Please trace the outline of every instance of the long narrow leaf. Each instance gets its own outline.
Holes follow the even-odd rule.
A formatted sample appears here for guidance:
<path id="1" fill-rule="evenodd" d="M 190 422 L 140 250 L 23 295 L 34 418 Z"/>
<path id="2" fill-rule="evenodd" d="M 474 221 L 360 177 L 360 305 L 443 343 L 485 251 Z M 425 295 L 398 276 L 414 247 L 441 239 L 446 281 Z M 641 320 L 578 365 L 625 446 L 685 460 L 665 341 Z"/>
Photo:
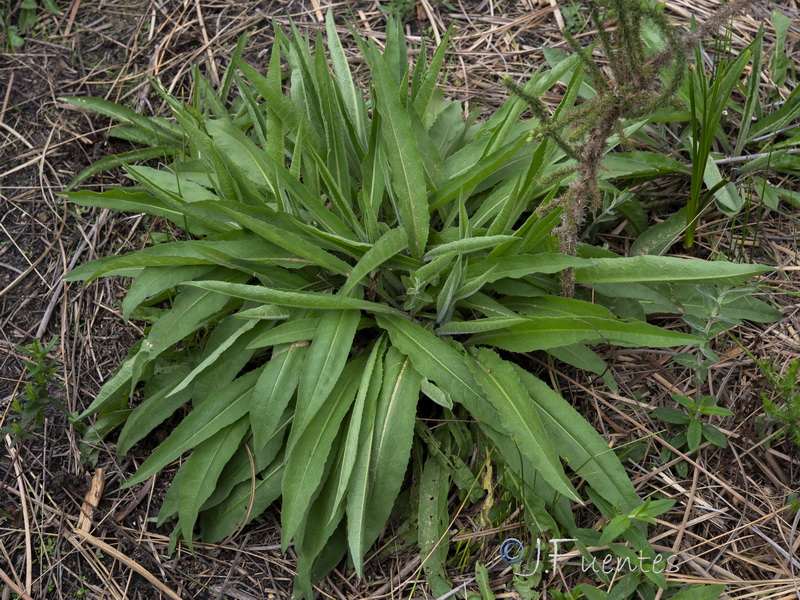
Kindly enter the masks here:
<path id="1" fill-rule="evenodd" d="M 407 114 L 397 97 L 396 86 L 382 57 L 375 52 L 371 67 L 379 100 L 377 108 L 381 118 L 381 133 L 386 149 L 389 167 L 389 173 L 396 202 L 396 207 L 408 236 L 412 255 L 416 258 L 421 258 L 425 250 L 429 233 L 430 218 L 425 178 Z"/>
<path id="2" fill-rule="evenodd" d="M 503 360 L 495 353 L 487 349 L 475 349 L 470 352 L 475 361 L 470 364 L 473 375 L 500 416 L 503 425 L 517 444 L 521 453 L 528 457 L 533 463 L 537 470 L 554 489 L 579 502 L 580 498 L 563 471 L 557 454 L 527 392 L 516 375 L 511 364 Z"/>

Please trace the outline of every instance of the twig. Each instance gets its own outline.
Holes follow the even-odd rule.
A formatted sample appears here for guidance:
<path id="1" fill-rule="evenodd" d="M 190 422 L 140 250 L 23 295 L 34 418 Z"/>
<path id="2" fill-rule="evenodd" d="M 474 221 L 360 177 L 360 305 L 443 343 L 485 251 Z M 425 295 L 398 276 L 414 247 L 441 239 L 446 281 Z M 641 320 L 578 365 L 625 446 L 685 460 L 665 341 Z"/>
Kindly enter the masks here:
<path id="1" fill-rule="evenodd" d="M 0 106 L 0 122 L 3 122 L 5 114 L 7 109 L 14 80 L 15 71 L 13 69 L 10 75 L 7 89 L 4 98 L 3 103 L 1 108 Z"/>
<path id="2" fill-rule="evenodd" d="M 135 571 L 173 600 L 182 600 L 181 596 L 163 583 L 150 572 L 141 565 L 117 549 L 98 538 L 88 533 L 78 529 L 72 530 L 76 536 L 85 540 L 104 552 L 120 561 L 128 567 Z"/>
<path id="3" fill-rule="evenodd" d="M 762 153 L 747 155 L 719 159 L 714 161 L 716 165 L 728 164 L 732 163 L 743 162 L 767 157 L 778 152 L 765 152 L 767 153 Z M 800 153 L 800 149 L 790 149 L 785 152 L 785 154 L 793 154 Z"/>
<path id="4" fill-rule="evenodd" d="M 93 477 L 89 491 L 86 493 L 78 521 L 77 528 L 87 533 L 90 531 L 92 524 L 92 518 L 95 510 L 98 506 L 104 490 L 105 482 L 104 478 L 105 470 L 103 467 L 97 468 Z"/>
<path id="5" fill-rule="evenodd" d="M 45 311 L 36 333 L 35 337 L 40 339 L 44 333 L 51 317 L 53 311 L 65 284 L 63 277 L 68 272 L 73 269 L 83 251 L 88 244 L 88 239 L 94 238 L 99 227 L 104 223 L 106 218 L 109 213 L 109 209 L 104 209 L 99 216 L 86 237 L 82 239 L 67 267 L 58 283 Z M 4 293 L 18 281 L 23 276 L 21 276 L 0 293 L 1 296 Z M 64 226 L 64 222 L 55 238 L 57 241 Z M 48 249 L 52 248 L 55 242 Z"/>
<path id="6" fill-rule="evenodd" d="M 21 468 L 18 459 L 18 454 L 12 444 L 11 434 L 6 434 L 5 439 L 16 475 L 25 530 L 25 556 L 26 560 L 25 593 L 31 594 L 32 584 L 32 572 L 33 566 L 31 532 L 28 510 L 27 496 L 25 491 Z"/>
<path id="7" fill-rule="evenodd" d="M 23 600 L 32 600 L 34 599 L 23 590 L 0 568 L 0 577 L 6 585 L 10 588 L 12 592 L 18 595 Z"/>

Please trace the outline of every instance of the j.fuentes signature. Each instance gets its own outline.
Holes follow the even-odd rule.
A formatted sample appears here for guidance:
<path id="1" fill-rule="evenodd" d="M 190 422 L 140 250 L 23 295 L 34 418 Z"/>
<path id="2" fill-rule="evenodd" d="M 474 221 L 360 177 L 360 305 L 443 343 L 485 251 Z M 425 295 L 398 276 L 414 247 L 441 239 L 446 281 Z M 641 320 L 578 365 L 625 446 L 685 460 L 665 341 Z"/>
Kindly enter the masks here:
<path id="1" fill-rule="evenodd" d="M 677 562 L 677 555 L 656 554 L 653 558 L 644 556 L 642 551 L 635 557 L 616 557 L 610 554 L 600 560 L 594 557 L 589 561 L 582 555 L 576 552 L 559 552 L 559 545 L 577 541 L 575 538 L 551 539 L 552 551 L 546 556 L 553 565 L 557 564 L 559 557 L 564 558 L 581 556 L 581 568 L 584 573 L 590 570 L 594 573 L 616 574 L 633 571 L 661 573 L 665 572 L 674 573 L 678 571 Z M 509 564 L 521 563 L 525 557 L 526 550 L 522 542 L 515 538 L 508 538 L 500 545 L 500 557 Z M 535 562 L 531 562 L 534 557 L 529 556 L 525 566 L 532 569 L 529 573 L 520 573 L 521 577 L 535 575 L 542 565 L 542 539 L 536 539 Z"/>

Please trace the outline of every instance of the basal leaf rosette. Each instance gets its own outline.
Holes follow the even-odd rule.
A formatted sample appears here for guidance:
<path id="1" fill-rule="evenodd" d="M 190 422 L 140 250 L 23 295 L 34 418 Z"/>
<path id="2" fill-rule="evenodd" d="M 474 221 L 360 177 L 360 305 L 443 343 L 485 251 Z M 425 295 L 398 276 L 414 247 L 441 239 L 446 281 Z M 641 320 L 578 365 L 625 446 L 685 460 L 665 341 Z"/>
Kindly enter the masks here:
<path id="1" fill-rule="evenodd" d="M 444 99 L 438 84 L 448 39 L 411 69 L 400 27 L 390 26 L 383 54 L 371 40 L 356 38 L 371 75 L 368 96 L 357 88 L 331 18 L 327 18 L 327 44 L 277 32 L 266 75 L 240 59 L 242 41 L 218 93 L 197 73 L 195 99 L 187 105 L 162 92 L 177 122 L 131 115 L 106 103 L 83 100 L 82 105 L 117 118 L 119 135 L 165 151 L 166 167 L 126 166 L 134 185 L 102 192 L 74 191 L 67 196 L 78 204 L 145 213 L 171 222 L 187 232 L 185 240 L 157 244 L 134 253 L 97 259 L 76 268 L 66 279 L 88 281 L 117 274 L 134 280 L 121 308 L 124 318 L 147 318 L 146 335 L 81 416 L 97 415 L 92 437 L 103 437 L 121 425 L 116 451 L 125 453 L 180 409 L 186 415 L 125 485 L 138 485 L 185 455 L 161 507 L 159 523 L 175 518 L 173 540 L 220 542 L 280 500 L 283 549 L 293 542 L 298 559 L 298 589 L 311 598 L 311 585 L 348 554 L 360 576 L 364 558 L 395 509 L 417 510 L 420 548 L 431 556 L 424 567 L 430 579 L 441 577 L 444 555 L 432 551 L 448 525 L 447 495 L 453 490 L 475 502 L 482 498 L 483 448 L 526 512 L 533 529 L 562 535 L 576 528 L 569 502 L 582 502 L 579 479 L 611 517 L 641 504 L 616 454 L 574 408 L 521 364 L 516 353 L 543 351 L 612 380 L 591 345 L 671 347 L 697 343 L 696 337 L 645 322 L 648 312 L 678 311 L 669 289 L 675 282 L 735 285 L 765 270 L 761 267 L 650 256 L 623 258 L 588 246 L 579 256 L 558 255 L 552 234 L 559 211 L 540 217 L 533 209 L 561 185 L 551 177 L 567 159 L 555 144 L 528 141 L 534 123 L 518 121 L 526 105 L 515 97 L 485 121 L 465 120 L 460 103 Z M 577 65 L 571 58 L 527 84 L 530 94 L 542 93 Z M 575 299 L 558 297 L 560 272 L 572 268 L 579 286 Z M 396 502 L 401 490 L 410 488 L 421 500 Z M 629 537 L 643 550 L 648 543 L 634 528 Z M 286 90 L 280 68 L 284 59 L 291 70 Z M 448 426 L 431 428 L 424 417 L 435 417 Z"/>

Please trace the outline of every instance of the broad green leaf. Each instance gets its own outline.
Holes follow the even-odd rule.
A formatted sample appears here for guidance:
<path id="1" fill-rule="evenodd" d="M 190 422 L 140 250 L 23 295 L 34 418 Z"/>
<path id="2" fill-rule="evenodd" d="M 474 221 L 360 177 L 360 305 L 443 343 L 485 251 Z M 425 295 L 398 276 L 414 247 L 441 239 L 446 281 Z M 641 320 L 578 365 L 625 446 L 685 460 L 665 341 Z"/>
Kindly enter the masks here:
<path id="1" fill-rule="evenodd" d="M 173 431 L 169 436 L 143 463 L 132 478 L 122 485 L 126 488 L 141 483 L 187 451 L 215 434 L 225 427 L 235 422 L 250 411 L 252 404 L 252 393 L 259 370 L 255 370 L 239 378 L 216 397 L 210 398 L 192 411 Z"/>
<path id="2" fill-rule="evenodd" d="M 359 379 L 356 375 L 363 361 L 357 360 L 350 363 L 342 372 L 342 377 L 335 381 L 333 389 L 326 393 L 319 406 L 296 434 L 297 422 L 304 423 L 296 416 L 287 450 L 286 467 L 281 488 L 282 492 L 281 531 L 282 547 L 285 549 L 301 524 L 321 483 L 327 457 L 334 439 L 340 432 L 340 425 L 352 403 L 358 387 Z M 313 345 L 306 358 L 306 367 L 313 359 Z M 301 391 L 297 393 L 302 396 L 303 377 L 306 371 L 305 367 L 300 383 Z"/>
<path id="3" fill-rule="evenodd" d="M 428 380 L 424 378 L 421 383 L 421 390 L 423 394 L 438 404 L 448 409 L 453 409 L 453 402 L 449 394 Z"/>
<path id="4" fill-rule="evenodd" d="M 686 229 L 687 207 L 683 207 L 663 221 L 645 230 L 634 242 L 631 248 L 630 255 L 635 256 L 646 254 L 653 255 L 661 255 L 667 252 L 672 245 L 675 244 Z"/>
<path id="5" fill-rule="evenodd" d="M 487 282 L 492 282 L 507 278 L 518 279 L 532 274 L 539 273 L 549 274 L 559 272 L 567 268 L 587 265 L 586 259 L 558 254 L 545 254 L 529 255 L 506 256 L 478 261 L 471 264 L 467 272 L 467 278 L 472 279 L 494 269 Z"/>
<path id="6" fill-rule="evenodd" d="M 348 540 L 351 557 L 359 570 L 364 554 L 378 536 L 390 514 L 402 485 L 411 452 L 421 376 L 413 367 L 409 358 L 401 354 L 396 348 L 389 346 L 384 359 L 383 380 L 376 408 L 371 446 L 360 447 L 352 478 L 347 500 Z"/>
<path id="7" fill-rule="evenodd" d="M 230 215 L 240 224 L 276 246 L 286 249 L 289 253 L 302 257 L 335 273 L 342 274 L 349 272 L 350 266 L 345 262 L 315 245 L 285 229 L 274 226 L 270 222 L 274 217 L 274 212 L 264 208 L 249 207 L 242 205 L 237 206 L 219 205 L 222 210 Z"/>
<path id="8" fill-rule="evenodd" d="M 300 135 L 318 151 L 321 147 L 321 142 L 315 129 L 296 103 L 282 93 L 279 78 L 273 84 L 253 67 L 240 59 L 238 65 L 244 75 L 254 86 L 258 92 L 266 101 L 269 108 L 279 119 L 287 131 Z"/>
<path id="9" fill-rule="evenodd" d="M 404 249 L 408 247 L 408 240 L 406 232 L 402 229 L 396 228 L 388 231 L 379 238 L 371 249 L 367 251 L 359 262 L 349 274 L 347 280 L 340 290 L 339 295 L 345 296 L 365 277 L 372 271 Z"/>
<path id="10" fill-rule="evenodd" d="M 326 191 L 331 204 L 332 210 L 335 214 L 340 215 L 343 221 L 348 224 L 348 228 L 354 232 L 357 239 L 365 240 L 365 235 L 363 230 L 353 211 L 349 197 L 346 197 L 343 187 L 336 179 L 323 158 L 309 149 L 309 153 L 315 162 L 318 170 L 326 187 Z M 344 179 L 345 183 L 349 184 L 349 173 L 347 174 L 340 174 L 340 178 Z M 342 147 L 341 154 L 345 153 Z M 342 169 L 347 169 L 343 164 Z M 344 161 L 343 155 L 341 160 Z"/>
<path id="11" fill-rule="evenodd" d="M 631 526 L 631 520 L 627 514 L 621 514 L 611 519 L 609 523 L 605 527 L 600 538 L 599 543 L 601 545 L 607 545 L 615 540 Z"/>
<path id="12" fill-rule="evenodd" d="M 204 512 L 201 516 L 202 538 L 210 543 L 219 542 L 264 512 L 280 495 L 284 467 L 283 456 L 278 456 L 270 466 L 253 481 L 244 481 L 235 487 L 225 501 Z"/>
<path id="13" fill-rule="evenodd" d="M 445 54 L 450 38 L 453 29 L 449 27 L 436 50 L 427 68 L 423 67 L 420 71 L 424 74 L 419 83 L 419 87 L 414 91 L 412 91 L 412 98 L 413 106 L 420 118 L 425 117 L 437 86 Z M 418 60 L 418 64 L 424 64 L 423 53 Z"/>
<path id="14" fill-rule="evenodd" d="M 469 321 L 452 321 L 440 327 L 435 330 L 436 335 L 440 336 L 445 335 L 458 335 L 474 333 L 480 333 L 504 329 L 510 326 L 525 323 L 528 319 L 524 317 L 491 317 L 483 319 L 477 319 Z"/>
<path id="15" fill-rule="evenodd" d="M 154 146 L 167 141 L 174 145 L 183 146 L 183 133 L 179 127 L 165 119 L 148 118 L 138 114 L 126 107 L 100 98 L 86 97 L 63 97 L 58 100 L 84 110 L 90 110 L 111 118 L 121 123 L 133 125 L 150 137 Z"/>
<path id="16" fill-rule="evenodd" d="M 555 317 L 566 316 L 615 318 L 610 310 L 603 306 L 582 300 L 550 295 L 543 295 L 532 298 L 526 298 L 524 307 L 517 312 L 532 317 Z"/>
<path id="17" fill-rule="evenodd" d="M 237 485 L 244 481 L 252 482 L 254 474 L 261 472 L 271 464 L 281 455 L 284 447 L 284 434 L 291 420 L 291 409 L 287 408 L 281 418 L 278 428 L 258 454 L 255 451 L 253 437 L 246 438 L 240 446 L 237 452 L 229 462 L 219 479 L 215 490 L 201 508 L 203 512 L 216 506 L 226 499 Z"/>
<path id="18" fill-rule="evenodd" d="M 373 347 L 360 378 L 359 388 L 350 417 L 349 425 L 337 471 L 331 476 L 336 482 L 333 501 L 329 516 L 337 514 L 350 486 L 351 478 L 359 452 L 370 452 L 374 433 L 374 424 L 375 412 L 383 376 L 383 358 L 386 348 L 386 338 L 383 334 Z"/>
<path id="19" fill-rule="evenodd" d="M 336 30 L 333 18 L 333 13 L 330 9 L 326 15 L 326 23 L 327 43 L 333 70 L 336 76 L 336 82 L 356 131 L 361 136 L 365 136 L 365 112 L 362 98 L 356 89 L 346 56 Z"/>
<path id="20" fill-rule="evenodd" d="M 495 268 L 493 267 L 477 277 L 466 281 L 458 288 L 454 294 L 454 300 L 458 301 L 472 296 L 485 287 L 493 275 Z"/>
<path id="21" fill-rule="evenodd" d="M 375 113 L 372 121 L 368 143 L 368 148 L 361 165 L 363 179 L 362 186 L 357 195 L 357 201 L 362 214 L 362 223 L 370 242 L 378 239 L 380 235 L 378 224 L 378 215 L 386 187 L 386 179 L 381 158 L 382 154 L 379 143 L 380 125 L 380 115 Z"/>
<path id="22" fill-rule="evenodd" d="M 184 266 L 176 265 L 177 266 L 161 267 L 153 266 L 145 268 L 135 279 L 124 299 L 122 305 L 122 311 L 123 319 L 127 322 L 133 309 L 137 307 L 149 297 L 154 296 L 179 284 L 202 276 L 209 273 L 214 267 L 201 265 L 188 265 Z"/>
<path id="23" fill-rule="evenodd" d="M 514 365 L 514 369 L 519 379 L 526 389 L 538 412 L 559 455 L 566 460 L 571 470 L 583 478 L 607 501 L 624 511 L 628 511 L 641 504 L 624 468 L 614 452 L 592 426 L 563 398 L 543 382 L 522 368 Z"/>
<path id="24" fill-rule="evenodd" d="M 375 52 L 375 59 L 371 64 L 373 80 L 378 100 L 377 109 L 381 118 L 381 134 L 387 155 L 389 176 L 395 201 L 395 207 L 407 234 L 412 256 L 421 258 L 427 245 L 430 221 L 428 199 L 424 175 L 408 116 L 396 93 L 397 87 L 393 82 L 385 61 Z"/>
<path id="25" fill-rule="evenodd" d="M 594 373 L 601 376 L 603 380 L 614 393 L 618 393 L 619 389 L 617 383 L 604 360 L 597 354 L 583 344 L 573 345 L 549 349 L 548 353 L 557 359 L 568 364 L 583 370 Z"/>
<path id="26" fill-rule="evenodd" d="M 752 290 L 746 295 L 734 295 L 729 293 L 719 299 L 718 317 L 734 320 L 747 320 L 764 323 L 773 322 L 781 318 L 783 313 L 755 297 L 756 293 Z M 708 300 L 699 290 L 698 286 L 691 284 L 678 284 L 670 287 L 685 313 L 703 319 L 708 319 Z"/>
<path id="27" fill-rule="evenodd" d="M 130 391 L 133 369 L 137 353 L 131 353 L 120 366 L 112 378 L 105 382 L 98 394 L 86 410 L 77 416 L 80 419 L 84 419 L 93 414 L 104 412 L 110 406 L 122 403 L 127 403 Z"/>
<path id="28" fill-rule="evenodd" d="M 117 451 L 121 454 L 127 454 L 131 447 L 162 423 L 191 397 L 191 390 L 185 390 L 182 394 L 172 395 L 168 401 L 166 398 L 191 370 L 192 362 L 187 363 L 173 370 L 154 376 L 149 380 L 146 388 L 147 396 L 145 400 L 135 407 L 127 419 L 117 441 Z"/>
<path id="29" fill-rule="evenodd" d="M 519 135 L 517 139 L 487 156 L 481 158 L 476 167 L 462 173 L 456 177 L 451 177 L 448 183 L 430 197 L 430 210 L 436 210 L 452 200 L 462 192 L 469 192 L 490 175 L 494 173 L 514 155 L 520 150 L 527 139 L 527 135 Z"/>
<path id="30" fill-rule="evenodd" d="M 475 577 L 482 600 L 496 600 L 496 597 L 492 591 L 489 581 L 488 570 L 482 563 L 478 562 L 476 565 L 475 570 L 476 575 Z"/>
<path id="31" fill-rule="evenodd" d="M 595 293 L 595 300 L 607 307 L 611 307 L 627 299 L 638 301 L 645 314 L 658 313 L 667 313 L 676 314 L 680 312 L 671 299 L 671 287 L 667 284 L 652 284 L 648 285 L 634 282 L 624 283 L 618 282 L 614 283 L 599 283 L 592 286 Z M 696 289 L 696 285 L 691 287 Z"/>
<path id="32" fill-rule="evenodd" d="M 256 351 L 245 348 L 248 342 L 273 324 L 267 322 L 254 328 L 242 336 L 239 344 L 235 344 L 226 349 L 215 362 L 197 376 L 192 386 L 192 404 L 196 406 L 223 391 L 240 373 L 254 355 Z M 237 324 L 243 321 L 230 314 L 222 320 L 211 332 L 198 360 L 203 361 L 221 345 L 226 345 L 229 336 L 237 330 Z"/>
<path id="33" fill-rule="evenodd" d="M 718 428 L 706 423 L 701 423 L 701 427 L 702 437 L 704 438 L 712 444 L 718 447 L 724 448 L 728 446 L 728 442 L 726 436 Z"/>
<path id="34" fill-rule="evenodd" d="M 435 119 L 428 130 L 428 134 L 434 144 L 439 151 L 440 156 L 447 158 L 450 154 L 453 147 L 457 145 L 458 141 L 462 140 L 470 124 L 469 119 L 465 122 L 463 115 L 463 110 L 460 102 L 446 102 L 441 111 L 437 114 Z"/>
<path id="35" fill-rule="evenodd" d="M 418 514 L 419 524 L 418 541 L 423 570 L 429 577 L 435 575 L 444 576 L 444 564 L 449 549 L 448 526 L 449 517 L 447 507 L 448 493 L 450 486 L 449 473 L 435 457 L 431 456 L 425 461 L 419 487 L 419 503 Z"/>
<path id="36" fill-rule="evenodd" d="M 217 264 L 252 275 L 260 264 L 273 264 L 291 268 L 300 268 L 314 263 L 309 260 L 299 258 L 275 245 L 265 241 L 250 233 L 238 231 L 211 237 L 201 240 L 196 240 L 158 244 L 127 255 L 105 257 L 88 262 L 75 268 L 65 276 L 65 280 L 70 281 L 83 280 L 88 282 L 104 275 L 138 276 L 142 268 L 162 266 L 206 265 Z M 251 258 L 252 262 L 238 258 L 243 256 Z"/>
<path id="37" fill-rule="evenodd" d="M 684 425 L 688 424 L 689 420 L 689 416 L 684 412 L 672 407 L 657 407 L 650 412 L 651 416 L 669 423 Z"/>
<path id="38" fill-rule="evenodd" d="M 476 335 L 469 339 L 467 345 L 488 345 L 515 352 L 527 352 L 583 343 L 608 343 L 622 346 L 645 347 L 667 347 L 699 343 L 700 339 L 694 336 L 661 328 L 642 322 L 626 322 L 620 320 L 585 316 L 587 317 L 531 317 L 525 323 L 511 326 L 505 329 Z"/>
<path id="39" fill-rule="evenodd" d="M 584 284 L 634 281 L 638 282 L 711 283 L 723 285 L 734 285 L 742 283 L 752 277 L 770 271 L 770 267 L 755 264 L 741 264 L 724 261 L 715 261 L 695 260 L 670 257 L 642 255 L 628 258 L 604 258 L 594 259 L 594 265 L 575 268 L 575 277 L 577 282 Z"/>
<path id="40" fill-rule="evenodd" d="M 481 389 L 475 381 L 465 355 L 438 338 L 432 333 L 416 324 L 396 316 L 379 314 L 377 318 L 378 324 L 389 333 L 393 345 L 404 354 L 410 358 L 413 366 L 422 376 L 435 382 L 439 387 L 448 391 L 456 402 L 463 404 L 471 413 L 483 422 L 494 423 L 498 420 L 495 409 L 487 402 Z"/>
<path id="41" fill-rule="evenodd" d="M 325 154 L 310 153 L 314 158 L 327 186 L 333 210 L 338 211 L 358 234 L 360 239 L 363 232 L 358 231 L 359 225 L 354 216 L 349 200 L 344 198 L 342 190 L 349 189 L 350 178 L 345 143 L 345 138 L 352 121 L 344 103 L 337 81 L 330 76 L 330 66 L 323 47 L 322 36 L 317 34 L 314 61 L 314 83 L 320 99 L 320 113 L 325 127 L 326 143 Z"/>
<path id="42" fill-rule="evenodd" d="M 294 343 L 276 347 L 269 362 L 263 369 L 255 385 L 253 406 L 250 412 L 250 422 L 253 433 L 255 454 L 259 456 L 279 427 L 280 419 L 294 394 L 300 379 L 300 373 L 308 348 L 308 344 Z"/>
<path id="43" fill-rule="evenodd" d="M 294 546 L 298 556 L 297 565 L 297 573 L 294 583 L 293 594 L 299 589 L 306 598 L 313 598 L 312 582 L 318 580 L 320 574 L 328 573 L 339 562 L 346 552 L 343 523 L 344 508 L 341 504 L 337 505 L 335 492 L 337 482 L 334 466 L 342 463 L 344 448 L 341 437 L 336 439 L 327 459 L 326 470 L 329 474 L 316 497 L 295 537 Z"/>
<path id="44" fill-rule="evenodd" d="M 157 146 L 150 148 L 138 149 L 105 157 L 93 163 L 79 172 L 69 183 L 64 190 L 69 191 L 90 177 L 108 170 L 115 167 L 124 167 L 136 162 L 159 158 L 166 161 L 174 157 L 178 152 L 176 148 L 165 146 Z"/>
<path id="45" fill-rule="evenodd" d="M 463 285 L 464 280 L 465 266 L 461 256 L 459 254 L 455 264 L 448 275 L 441 289 L 436 296 L 436 306 L 437 314 L 436 323 L 439 324 L 447 323 L 450 319 L 454 308 L 455 300 L 454 296 L 456 291 Z"/>
<path id="46" fill-rule="evenodd" d="M 276 198 L 280 195 L 275 177 L 277 174 L 270 155 L 260 148 L 240 130 L 228 121 L 209 119 L 206 123 L 206 127 L 221 158 L 235 166 L 252 183 L 259 187 L 269 189 Z"/>
<path id="47" fill-rule="evenodd" d="M 535 183 L 535 179 L 543 168 L 550 152 L 551 144 L 548 139 L 538 144 L 531 156 L 530 164 L 525 172 L 518 177 L 511 192 L 505 199 L 488 231 L 489 235 L 496 234 L 501 234 L 513 228 L 514 224 L 530 201 L 531 191 Z M 536 215 L 532 214 L 531 219 Z M 519 230 L 515 235 L 520 234 Z"/>
<path id="48" fill-rule="evenodd" d="M 439 275 L 444 272 L 447 267 L 452 263 L 456 256 L 456 253 L 450 253 L 435 258 L 428 263 L 416 269 L 415 276 L 419 283 L 419 285 L 423 285 L 433 280 Z"/>
<path id="49" fill-rule="evenodd" d="M 515 241 L 514 236 L 502 235 L 496 235 L 494 236 L 473 237 L 455 241 L 437 246 L 428 251 L 423 258 L 423 262 L 428 262 L 437 257 L 445 255 L 449 253 L 470 253 L 490 248 L 507 241 Z"/>
<path id="50" fill-rule="evenodd" d="M 249 319 L 272 320 L 283 320 L 290 317 L 290 312 L 288 309 L 281 307 L 269 305 L 261 305 L 253 308 L 242 310 L 234 314 L 238 318 Z"/>
<path id="51" fill-rule="evenodd" d="M 400 311 L 379 303 L 371 302 L 348 297 L 317 292 L 300 292 L 276 289 L 254 285 L 230 284 L 226 282 L 206 281 L 188 282 L 184 285 L 192 286 L 229 295 L 235 297 L 283 306 L 302 308 L 313 308 L 325 310 L 364 310 L 378 313 L 383 312 L 398 315 L 405 314 Z"/>
<path id="52" fill-rule="evenodd" d="M 726 585 L 720 584 L 715 585 L 704 585 L 696 586 L 678 592 L 670 597 L 671 600 L 716 600 L 725 590 Z"/>
<path id="53" fill-rule="evenodd" d="M 729 181 L 722 186 L 724 179 L 717 166 L 714 161 L 709 160 L 706 164 L 706 166 L 703 176 L 704 183 L 709 190 L 716 189 L 720 185 L 722 185 L 715 194 L 716 207 L 727 216 L 733 216 L 739 213 L 744 202 L 736 189 L 736 185 Z"/>
<path id="54" fill-rule="evenodd" d="M 673 158 L 658 153 L 646 152 L 614 153 L 606 156 L 601 162 L 607 171 L 603 173 L 602 177 L 608 179 L 635 177 L 655 177 L 675 173 L 689 173 L 690 169 Z"/>
<path id="55" fill-rule="evenodd" d="M 503 360 L 495 353 L 488 349 L 473 349 L 471 353 L 473 360 L 469 364 L 474 377 L 499 415 L 503 426 L 517 445 L 521 453 L 529 458 L 542 476 L 554 489 L 579 502 L 580 498 L 565 474 L 549 437 L 534 407 L 534 403 L 516 375 L 511 364 Z"/>
<path id="56" fill-rule="evenodd" d="M 289 451 L 293 452 L 294 444 L 318 410 L 326 404 L 328 396 L 334 388 L 347 362 L 360 317 L 359 312 L 347 310 L 325 312 L 319 320 L 317 329 L 303 365 L 299 383 L 294 422 L 288 444 Z"/>
<path id="57" fill-rule="evenodd" d="M 249 421 L 245 418 L 240 418 L 237 422 L 222 429 L 217 433 L 197 446 L 184 467 L 187 471 L 180 483 L 178 503 L 179 526 L 185 534 L 190 550 L 193 550 L 192 535 L 200 508 L 207 498 L 213 493 L 217 481 L 225 466 L 239 446 L 247 431 Z"/>
<path id="58" fill-rule="evenodd" d="M 687 443 L 690 451 L 695 452 L 700 444 L 702 437 L 702 433 L 701 422 L 697 419 L 690 419 L 687 434 Z"/>
<path id="59" fill-rule="evenodd" d="M 534 212 L 523 225 L 517 230 L 516 235 L 523 241 L 517 251 L 521 253 L 526 253 L 539 246 L 543 243 L 561 220 L 561 216 L 563 212 L 563 207 L 556 207 L 549 213 L 543 217 L 538 219 Z M 550 192 L 554 196 L 557 189 L 555 186 Z M 550 196 L 543 201 L 547 202 Z"/>
<path id="60" fill-rule="evenodd" d="M 490 318 L 503 317 L 517 319 L 519 315 L 498 302 L 488 295 L 478 292 L 469 297 L 468 299 L 461 302 L 462 306 L 479 312 L 485 316 Z"/>
<path id="61" fill-rule="evenodd" d="M 179 202 L 168 202 L 140 189 L 111 189 L 101 193 L 82 190 L 75 192 L 66 192 L 62 195 L 81 206 L 99 206 L 127 212 L 144 213 L 165 218 L 176 225 L 193 232 L 201 233 L 229 231 L 233 228 L 223 223 L 215 223 L 204 219 L 186 215 Z"/>
<path id="62" fill-rule="evenodd" d="M 170 198 L 176 200 L 181 204 L 205 201 L 216 201 L 220 198 L 212 191 L 183 176 L 179 173 L 166 170 L 160 170 L 140 165 L 136 166 L 128 165 L 125 170 L 132 179 L 140 183 L 154 195 L 162 198 L 165 194 Z"/>
<path id="63" fill-rule="evenodd" d="M 228 334 L 225 338 L 209 352 L 206 352 L 202 360 L 174 389 L 170 391 L 167 397 L 176 394 L 189 387 L 200 374 L 214 366 L 219 366 L 221 362 L 220 358 L 223 353 L 234 346 L 243 347 L 247 347 L 249 342 L 253 335 L 246 335 L 253 330 L 261 322 L 257 321 L 242 321 L 240 326 L 236 329 Z M 215 332 L 220 330 L 219 326 Z"/>
<path id="64" fill-rule="evenodd" d="M 259 348 L 297 342 L 307 340 L 313 339 L 319 324 L 319 318 L 296 318 L 290 320 L 283 324 L 279 325 L 255 338 L 248 344 L 247 348 Z"/>
<path id="65" fill-rule="evenodd" d="M 229 296 L 198 288 L 183 289 L 177 296 L 171 309 L 161 316 L 151 329 L 133 365 L 132 379 L 134 383 L 138 382 L 145 365 L 166 350 L 196 330 L 229 303 Z M 248 280 L 247 275 L 231 271 L 219 274 L 229 280 L 221 283 L 240 282 Z"/>

